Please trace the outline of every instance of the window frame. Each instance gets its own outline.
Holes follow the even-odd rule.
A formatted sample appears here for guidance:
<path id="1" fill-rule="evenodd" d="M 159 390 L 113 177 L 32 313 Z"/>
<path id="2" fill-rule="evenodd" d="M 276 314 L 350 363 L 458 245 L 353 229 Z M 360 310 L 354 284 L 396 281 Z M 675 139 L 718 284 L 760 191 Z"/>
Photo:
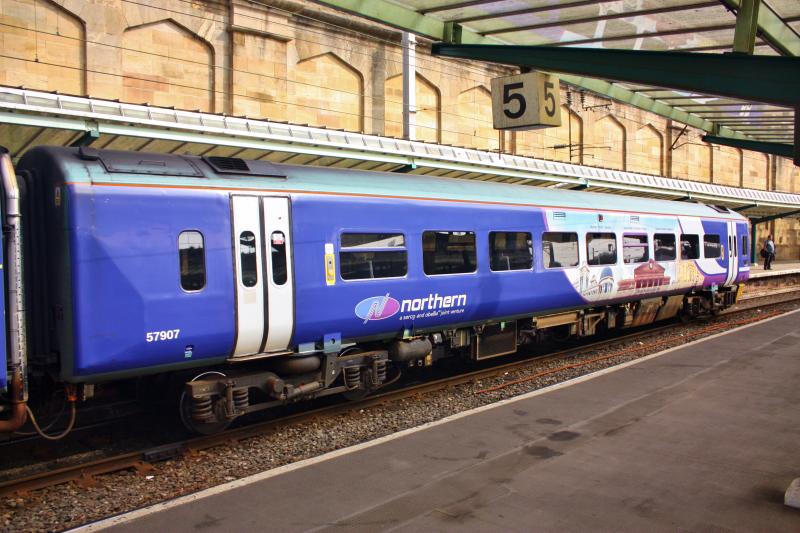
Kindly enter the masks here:
<path id="1" fill-rule="evenodd" d="M 580 244 L 581 237 L 579 233 L 575 231 L 544 231 L 540 234 L 542 266 L 546 270 L 562 270 L 572 268 L 579 268 L 581 263 L 580 250 L 581 249 Z M 547 234 L 551 234 L 574 235 L 576 244 L 577 258 L 575 265 L 552 267 L 546 266 L 544 261 L 545 255 L 544 251 L 545 235 Z M 551 242 L 549 239 L 547 242 Z"/>
<path id="2" fill-rule="evenodd" d="M 619 265 L 619 246 L 617 232 L 603 231 L 596 232 L 592 231 L 584 233 L 584 238 L 586 257 L 586 262 L 587 266 L 592 267 L 598 266 Z M 613 235 L 614 249 L 614 261 L 609 263 L 590 263 L 589 252 L 589 235 Z M 604 240 L 612 240 L 607 238 Z"/>
<path id="3" fill-rule="evenodd" d="M 404 279 L 408 277 L 410 263 L 409 258 L 409 254 L 408 237 L 406 232 L 398 230 L 384 230 L 344 229 L 339 232 L 337 242 L 337 254 L 336 252 L 338 276 L 341 281 L 346 283 L 357 282 L 367 282 L 379 280 L 389 280 Z M 375 277 L 349 279 L 344 277 L 342 273 L 342 253 L 368 253 L 371 252 L 405 252 L 405 273 L 401 276 Z M 399 247 L 344 247 L 342 244 L 342 237 L 347 234 L 381 234 L 400 235 L 403 239 L 403 246 Z"/>
<path id="4" fill-rule="evenodd" d="M 722 239 L 720 234 L 712 233 L 703 233 L 703 258 L 716 260 L 725 258 L 726 254 L 725 249 L 725 245 Z M 708 257 L 706 254 L 706 239 L 710 236 L 714 236 L 718 239 L 716 244 L 719 246 L 719 254 L 715 257 Z"/>
<path id="5" fill-rule="evenodd" d="M 680 260 L 698 260 L 703 258 L 701 246 L 700 234 L 695 234 L 682 233 L 679 234 L 680 250 Z M 697 253 L 695 257 L 684 257 L 683 252 L 683 247 L 684 237 L 695 237 L 697 242 L 696 241 L 697 249 Z"/>
<path id="6" fill-rule="evenodd" d="M 287 252 L 288 238 L 283 230 L 274 230 L 270 233 L 269 240 L 270 261 L 269 264 L 271 272 L 270 279 L 271 283 L 277 287 L 281 287 L 287 284 L 289 280 L 289 264 L 290 260 L 289 255 Z M 273 237 L 276 233 L 280 233 L 283 237 L 284 241 L 282 245 L 282 255 L 284 263 L 284 273 L 285 277 L 280 284 L 275 278 L 276 271 L 275 264 L 275 252 L 272 247 L 276 246 L 272 243 Z"/>
<path id="7" fill-rule="evenodd" d="M 508 272 L 521 272 L 532 271 L 535 267 L 535 259 L 533 233 L 530 231 L 520 231 L 512 230 L 508 231 L 504 230 L 491 230 L 487 232 L 487 238 L 489 262 L 489 268 L 490 272 L 495 272 L 499 273 Z M 497 233 L 512 234 L 522 234 L 527 235 L 530 242 L 529 252 L 530 250 L 530 266 L 526 268 L 511 268 L 503 270 L 494 270 L 492 267 L 492 258 L 493 248 L 492 235 Z M 477 238 L 476 240 L 476 255 L 477 253 Z"/>
<path id="8" fill-rule="evenodd" d="M 749 235 L 743 234 L 741 237 L 741 254 L 749 263 L 750 254 Z"/>
<path id="9" fill-rule="evenodd" d="M 454 276 L 475 275 L 480 271 L 478 248 L 478 232 L 474 230 L 444 229 L 427 230 L 427 229 L 420 232 L 420 247 L 422 262 L 422 273 L 427 277 Z M 436 274 L 430 274 L 425 271 L 425 252 L 424 248 L 425 234 L 428 233 L 460 233 L 473 234 L 474 252 L 475 266 L 473 270 L 465 272 L 460 272 Z"/>
<path id="10" fill-rule="evenodd" d="M 207 263 L 205 249 L 205 237 L 202 231 L 198 229 L 186 229 L 179 232 L 176 242 L 178 253 L 178 264 L 179 284 L 182 291 L 188 294 L 198 293 L 204 291 L 208 284 L 208 278 Z M 198 289 L 186 289 L 183 285 L 183 278 L 184 278 L 181 267 L 181 245 L 180 241 L 182 234 L 192 232 L 196 233 L 200 235 L 202 244 L 203 272 L 203 285 Z"/>
<path id="11" fill-rule="evenodd" d="M 238 239 L 239 244 L 238 249 L 238 267 L 239 265 L 238 279 L 239 285 L 245 289 L 255 289 L 259 284 L 259 270 L 258 237 L 251 229 L 245 229 L 239 232 Z M 245 264 L 242 252 L 242 237 L 248 233 L 253 236 L 254 247 L 253 257 L 254 255 L 254 264 L 255 282 L 251 285 L 247 285 L 245 282 L 244 270 Z"/>
<path id="12" fill-rule="evenodd" d="M 678 260 L 678 239 L 675 233 L 664 232 L 660 233 L 653 233 L 653 260 L 657 262 L 672 262 Z M 671 236 L 673 240 L 674 250 L 674 256 L 670 259 L 656 259 L 656 246 L 657 236 Z"/>
<path id="13" fill-rule="evenodd" d="M 622 242 L 623 246 L 622 263 L 624 265 L 636 265 L 646 263 L 651 259 L 650 254 L 650 245 L 651 243 L 649 234 L 645 232 L 631 232 L 622 234 Z M 646 253 L 644 259 L 639 261 L 633 261 L 629 262 L 625 261 L 625 236 L 630 237 L 645 237 L 645 245 Z M 587 258 L 588 256 L 588 239 L 587 241 Z M 630 247 L 634 249 L 634 246 Z M 637 249 L 640 246 L 636 246 Z"/>

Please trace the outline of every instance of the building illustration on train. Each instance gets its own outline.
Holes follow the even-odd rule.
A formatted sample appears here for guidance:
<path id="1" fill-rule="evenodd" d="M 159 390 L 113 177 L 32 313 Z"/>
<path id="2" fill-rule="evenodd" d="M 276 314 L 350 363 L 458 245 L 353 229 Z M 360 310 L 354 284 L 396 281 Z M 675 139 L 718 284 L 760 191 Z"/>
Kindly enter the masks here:
<path id="1" fill-rule="evenodd" d="M 670 284 L 670 277 L 665 275 L 666 269 L 651 258 L 648 262 L 642 264 L 634 269 L 633 278 L 620 280 L 619 285 L 619 291 L 628 291 L 646 289 L 655 289 Z"/>

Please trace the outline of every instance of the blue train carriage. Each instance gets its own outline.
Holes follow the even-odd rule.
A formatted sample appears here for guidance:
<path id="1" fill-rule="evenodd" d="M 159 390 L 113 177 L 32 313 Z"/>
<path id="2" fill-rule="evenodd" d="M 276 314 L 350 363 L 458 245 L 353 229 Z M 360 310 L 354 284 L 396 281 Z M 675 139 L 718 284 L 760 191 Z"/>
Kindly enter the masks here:
<path id="1" fill-rule="evenodd" d="M 24 235 L 22 246 L 26 343 L 16 359 L 25 361 L 37 382 L 67 382 L 84 398 L 92 397 L 98 385 L 131 378 L 151 383 L 178 382 L 183 389 L 179 406 L 184 424 L 201 433 L 219 430 L 239 415 L 290 401 L 337 393 L 355 396 L 377 389 L 409 366 L 430 365 L 439 358 L 459 356 L 477 360 L 507 354 L 549 335 L 590 335 L 600 330 L 638 326 L 680 314 L 687 317 L 717 311 L 735 302 L 737 286 L 749 276 L 747 219 L 720 207 L 547 189 L 361 171 L 277 165 L 262 161 L 67 148 L 35 148 L 26 153 L 17 167 Z"/>

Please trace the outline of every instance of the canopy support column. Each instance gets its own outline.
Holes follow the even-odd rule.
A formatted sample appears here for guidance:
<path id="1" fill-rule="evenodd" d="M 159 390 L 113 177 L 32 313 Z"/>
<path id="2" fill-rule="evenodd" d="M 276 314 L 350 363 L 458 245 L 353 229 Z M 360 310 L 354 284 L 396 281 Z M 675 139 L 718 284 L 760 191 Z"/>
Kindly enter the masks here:
<path id="1" fill-rule="evenodd" d="M 794 210 L 788 212 L 756 218 L 750 218 L 751 226 L 751 237 L 753 246 L 751 256 L 751 262 L 756 262 L 755 254 L 756 234 L 756 226 L 761 223 L 765 223 L 784 218 L 796 215 L 800 215 L 800 210 Z"/>
<path id="2" fill-rule="evenodd" d="M 403 107 L 402 111 L 403 129 L 403 138 L 409 140 L 416 140 L 416 95 L 415 91 L 416 81 L 416 38 L 414 34 L 407 32 L 403 32 L 402 37 L 402 66 L 403 88 Z"/>

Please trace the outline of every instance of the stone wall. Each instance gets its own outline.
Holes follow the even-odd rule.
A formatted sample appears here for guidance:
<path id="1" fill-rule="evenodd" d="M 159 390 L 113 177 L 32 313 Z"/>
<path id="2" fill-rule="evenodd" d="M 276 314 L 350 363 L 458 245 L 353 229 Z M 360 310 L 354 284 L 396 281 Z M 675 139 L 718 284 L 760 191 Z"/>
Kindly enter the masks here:
<path id="1" fill-rule="evenodd" d="M 399 32 L 307 2 L 296 0 L 223 2 L 208 0 L 1 0 L 0 11 L 0 84 L 186 109 L 239 115 L 393 136 L 402 136 L 402 62 Z M 562 86 L 562 127 L 504 134 L 492 129 L 490 79 L 510 72 L 495 65 L 430 57 L 428 41 L 418 43 L 416 94 L 416 137 L 421 140 L 516 153 L 529 156 L 735 186 L 797 192 L 800 173 L 790 160 L 701 142 L 702 133 L 648 112 Z M 799 224 L 777 220 L 759 230 L 775 232 L 781 259 L 800 259 Z"/>

